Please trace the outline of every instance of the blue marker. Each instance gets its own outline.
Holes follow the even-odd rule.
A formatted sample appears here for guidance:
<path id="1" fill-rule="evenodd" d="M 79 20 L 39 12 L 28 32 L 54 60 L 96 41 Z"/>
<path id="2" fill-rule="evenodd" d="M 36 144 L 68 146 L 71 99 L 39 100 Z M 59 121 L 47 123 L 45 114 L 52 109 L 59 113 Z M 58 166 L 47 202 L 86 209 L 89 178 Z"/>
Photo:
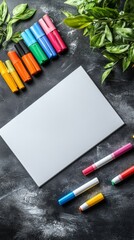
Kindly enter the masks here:
<path id="1" fill-rule="evenodd" d="M 30 29 L 38 42 L 48 57 L 49 59 L 53 58 L 57 56 L 57 54 L 55 50 L 51 44 L 49 40 L 42 29 L 38 23 L 34 23 L 30 28 Z"/>
<path id="2" fill-rule="evenodd" d="M 86 183 L 73 191 L 69 193 L 63 197 L 58 200 L 59 205 L 62 205 L 68 202 L 84 192 L 98 184 L 99 182 L 98 178 L 95 178 L 91 180 Z"/>

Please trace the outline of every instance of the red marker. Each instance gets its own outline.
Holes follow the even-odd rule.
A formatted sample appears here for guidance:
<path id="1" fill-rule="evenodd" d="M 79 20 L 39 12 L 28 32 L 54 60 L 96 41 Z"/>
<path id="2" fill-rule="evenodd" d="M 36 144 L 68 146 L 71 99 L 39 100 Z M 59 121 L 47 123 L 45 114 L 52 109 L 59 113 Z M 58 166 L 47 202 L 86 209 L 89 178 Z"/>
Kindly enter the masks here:
<path id="1" fill-rule="evenodd" d="M 119 175 L 114 178 L 113 178 L 111 182 L 112 182 L 112 185 L 114 185 L 122 181 L 130 176 L 134 174 L 134 164 L 133 166 L 129 168 L 123 172 L 119 174 Z"/>

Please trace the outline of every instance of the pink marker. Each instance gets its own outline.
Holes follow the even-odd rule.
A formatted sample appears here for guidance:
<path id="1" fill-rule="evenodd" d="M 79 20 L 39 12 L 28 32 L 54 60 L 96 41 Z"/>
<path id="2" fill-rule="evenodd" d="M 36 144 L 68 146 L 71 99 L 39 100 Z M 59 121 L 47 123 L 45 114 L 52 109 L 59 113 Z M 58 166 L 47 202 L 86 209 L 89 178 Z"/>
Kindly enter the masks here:
<path id="1" fill-rule="evenodd" d="M 112 153 L 100 160 L 86 168 L 87 169 L 82 170 L 82 173 L 85 175 L 87 175 L 96 170 L 104 165 L 105 165 L 111 161 L 117 158 L 127 152 L 133 148 L 133 145 L 130 143 L 129 143 L 124 146 L 120 148 L 114 152 Z"/>
<path id="2" fill-rule="evenodd" d="M 55 49 L 57 53 L 60 53 L 66 50 L 67 48 L 67 47 L 60 35 L 53 23 L 47 14 L 43 16 L 44 17 L 39 20 L 39 23 L 49 39 Z"/>

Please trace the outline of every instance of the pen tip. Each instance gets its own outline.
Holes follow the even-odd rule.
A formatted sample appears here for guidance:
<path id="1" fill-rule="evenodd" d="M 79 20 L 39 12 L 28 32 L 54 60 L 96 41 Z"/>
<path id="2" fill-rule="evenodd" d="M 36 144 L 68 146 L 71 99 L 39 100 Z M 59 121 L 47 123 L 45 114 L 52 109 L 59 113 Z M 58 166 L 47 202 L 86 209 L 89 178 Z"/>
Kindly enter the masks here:
<path id="1" fill-rule="evenodd" d="M 82 212 L 81 206 L 80 208 L 79 206 L 79 211 Z"/>
<path id="2" fill-rule="evenodd" d="M 113 187 L 115 185 L 114 181 L 111 181 Z"/>

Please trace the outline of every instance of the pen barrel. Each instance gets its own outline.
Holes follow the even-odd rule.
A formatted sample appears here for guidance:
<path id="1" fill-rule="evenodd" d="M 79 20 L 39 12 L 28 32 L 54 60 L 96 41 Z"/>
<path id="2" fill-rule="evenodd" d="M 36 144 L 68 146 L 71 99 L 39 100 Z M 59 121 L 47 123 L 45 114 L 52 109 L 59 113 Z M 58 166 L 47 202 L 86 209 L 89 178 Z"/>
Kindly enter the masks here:
<path id="1" fill-rule="evenodd" d="M 61 53 L 67 49 L 67 47 L 61 37 L 57 30 L 56 29 L 52 32 L 51 32 L 47 35 L 50 41 L 55 49 L 57 53 Z"/>
<path id="2" fill-rule="evenodd" d="M 16 62 L 15 64 L 13 64 L 16 70 L 23 81 L 23 82 L 27 82 L 27 81 L 31 80 L 31 77 L 25 68 L 21 61 Z"/>
<path id="3" fill-rule="evenodd" d="M 15 51 L 10 51 L 9 53 L 8 51 L 8 56 L 10 59 L 17 72 L 23 81 L 23 82 L 27 82 L 27 81 L 31 80 L 31 77 L 24 66 L 22 62 Z"/>
<path id="4" fill-rule="evenodd" d="M 10 74 L 8 73 L 4 73 L 6 74 L 2 74 L 2 76 L 8 86 L 13 93 L 18 91 L 18 88 L 14 80 Z"/>
<path id="5" fill-rule="evenodd" d="M 14 72 L 11 72 L 11 74 L 19 89 L 24 89 L 25 87 L 21 80 L 16 71 L 12 71 Z"/>
<path id="6" fill-rule="evenodd" d="M 57 29 L 56 28 L 53 32 L 53 33 L 55 36 L 61 47 L 62 51 L 64 51 L 68 48 L 67 47 L 65 43 L 62 38 Z"/>
<path id="7" fill-rule="evenodd" d="M 75 198 L 75 196 L 73 192 L 71 192 L 69 193 L 63 197 L 58 200 L 59 205 L 62 205 L 66 203 Z"/>
<path id="8" fill-rule="evenodd" d="M 53 55 L 48 46 L 46 43 L 44 36 L 38 39 L 37 40 L 43 50 L 49 59 L 53 58 Z"/>
<path id="9" fill-rule="evenodd" d="M 120 176 L 122 180 L 134 174 L 134 166 L 131 167 L 120 174 Z"/>
<path id="10" fill-rule="evenodd" d="M 30 59 L 28 54 L 22 56 L 22 60 L 28 70 L 31 75 L 33 75 L 37 74 L 37 71 Z"/>
<path id="11" fill-rule="evenodd" d="M 91 180 L 86 183 L 73 191 L 74 195 L 77 196 L 91 188 L 98 184 L 99 182 L 98 178 L 95 178 Z"/>
<path id="12" fill-rule="evenodd" d="M 40 72 L 41 70 L 40 66 L 39 65 L 35 59 L 31 52 L 29 52 L 28 55 L 29 60 L 33 65 L 37 72 Z"/>
<path id="13" fill-rule="evenodd" d="M 37 42 L 35 43 L 30 46 L 29 47 L 30 50 L 40 65 L 41 64 L 42 64 L 46 62 L 47 60 L 48 62 L 48 58 L 38 43 Z"/>
<path id="14" fill-rule="evenodd" d="M 96 170 L 97 169 L 105 165 L 111 161 L 113 160 L 113 158 L 112 154 L 109 154 L 109 155 L 105 157 L 93 164 L 93 166 Z"/>

